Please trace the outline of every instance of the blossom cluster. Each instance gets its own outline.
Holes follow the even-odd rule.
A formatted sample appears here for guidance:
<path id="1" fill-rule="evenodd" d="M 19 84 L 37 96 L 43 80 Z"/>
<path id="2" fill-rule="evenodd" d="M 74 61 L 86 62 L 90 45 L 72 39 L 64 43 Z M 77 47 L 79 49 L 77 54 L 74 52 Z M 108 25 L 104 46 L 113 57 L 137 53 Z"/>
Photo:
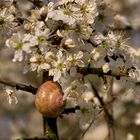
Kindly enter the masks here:
<path id="1" fill-rule="evenodd" d="M 11 35 L 6 41 L 6 46 L 14 50 L 14 54 L 13 61 L 17 62 L 26 63 L 26 71 L 37 71 L 37 73 L 41 73 L 48 70 L 50 76 L 53 76 L 53 80 L 57 81 L 61 84 L 64 91 L 66 95 L 65 96 L 68 100 L 73 101 L 73 105 L 81 105 L 81 102 L 92 104 L 89 108 L 86 106 L 86 110 L 91 110 L 95 109 L 94 105 L 92 90 L 88 81 L 84 76 L 84 75 L 78 72 L 76 68 L 84 68 L 82 67 L 91 68 L 101 68 L 105 74 L 109 72 L 114 70 L 118 70 L 118 72 L 128 74 L 130 77 L 124 80 L 127 82 L 130 81 L 135 86 L 139 86 L 140 80 L 140 67 L 139 63 L 140 57 L 140 53 L 134 48 L 128 46 L 126 40 L 121 33 L 111 30 L 110 26 L 116 26 L 111 23 L 109 23 L 113 25 L 106 25 L 103 30 L 96 28 L 99 23 L 100 19 L 104 21 L 103 15 L 106 14 L 106 7 L 103 2 L 94 0 L 59 0 L 56 2 L 49 2 L 48 4 L 44 3 L 43 6 L 36 6 L 36 8 L 32 7 L 29 14 L 23 15 L 11 0 L 10 7 L 0 9 L 0 26 L 4 26 L 9 28 L 13 31 Z M 81 100 L 80 103 L 77 101 Z"/>

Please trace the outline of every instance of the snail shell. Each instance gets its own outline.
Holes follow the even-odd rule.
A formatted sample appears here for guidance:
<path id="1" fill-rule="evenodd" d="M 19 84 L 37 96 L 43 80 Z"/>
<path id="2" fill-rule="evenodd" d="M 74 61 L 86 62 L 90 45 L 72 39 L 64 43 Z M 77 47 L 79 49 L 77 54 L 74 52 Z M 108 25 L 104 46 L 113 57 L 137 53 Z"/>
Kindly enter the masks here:
<path id="1" fill-rule="evenodd" d="M 50 81 L 46 81 L 48 82 L 43 83 L 39 88 L 37 91 L 35 98 L 35 104 L 38 110 L 42 115 L 50 118 L 54 117 L 58 117 L 64 110 L 66 105 L 66 100 L 63 99 L 63 94 L 64 94 L 61 87 L 58 82 Z"/>

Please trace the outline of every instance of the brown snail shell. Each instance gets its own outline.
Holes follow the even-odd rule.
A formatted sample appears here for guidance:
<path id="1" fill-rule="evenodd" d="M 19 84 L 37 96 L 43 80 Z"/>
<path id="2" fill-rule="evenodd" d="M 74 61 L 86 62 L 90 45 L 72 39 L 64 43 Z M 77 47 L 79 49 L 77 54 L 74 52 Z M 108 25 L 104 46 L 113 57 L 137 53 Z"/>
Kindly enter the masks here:
<path id="1" fill-rule="evenodd" d="M 64 94 L 61 87 L 58 82 L 50 81 L 46 81 L 48 82 L 43 83 L 39 88 L 37 91 L 35 98 L 35 104 L 38 110 L 42 115 L 50 118 L 54 117 L 58 117 L 64 110 L 66 105 L 66 100 L 63 99 L 63 94 Z"/>

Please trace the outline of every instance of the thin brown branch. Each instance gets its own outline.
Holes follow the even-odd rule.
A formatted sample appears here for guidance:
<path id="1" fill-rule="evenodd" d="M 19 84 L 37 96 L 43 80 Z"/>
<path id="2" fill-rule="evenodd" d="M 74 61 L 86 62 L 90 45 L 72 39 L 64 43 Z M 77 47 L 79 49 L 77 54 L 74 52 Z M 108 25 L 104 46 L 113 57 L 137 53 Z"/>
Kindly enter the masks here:
<path id="1" fill-rule="evenodd" d="M 86 75 L 91 74 L 95 74 L 103 76 L 104 75 L 109 75 L 117 78 L 122 77 L 129 77 L 129 76 L 125 71 L 123 72 L 119 70 L 110 70 L 109 72 L 105 73 L 103 72 L 102 68 L 85 68 L 87 67 L 82 68 L 78 67 L 77 70 L 79 73 Z"/>
<path id="2" fill-rule="evenodd" d="M 93 118 L 87 129 L 82 133 L 81 138 L 80 140 L 84 140 L 83 139 L 85 135 L 91 127 L 95 122 L 99 115 L 101 113 L 105 110 L 102 108 L 98 113 L 95 118 Z M 109 102 L 105 105 L 106 107 L 107 109 L 109 105 L 110 107 L 110 104 L 115 100 L 113 100 Z"/>
<path id="3" fill-rule="evenodd" d="M 97 97 L 105 113 L 107 118 L 106 118 L 108 126 L 109 131 L 108 140 L 115 140 L 115 133 L 113 124 L 114 124 L 113 114 L 112 110 L 113 112 L 113 110 L 112 106 L 110 110 L 109 111 L 101 97 L 99 95 L 96 89 L 92 83 L 91 86 L 92 84 L 92 88 L 96 97 Z M 108 93 L 110 97 L 111 96 L 112 96 L 112 89 L 113 81 L 112 82 L 113 78 L 112 76 L 109 82 L 111 82 L 108 84 L 110 84 Z M 113 98 L 113 97 L 110 99 L 112 100 Z"/>
<path id="4" fill-rule="evenodd" d="M 95 118 L 94 116 L 91 122 L 87 128 L 82 134 L 80 140 L 84 140 L 83 139 L 85 135 L 89 130 L 93 124 L 94 124 L 98 117 L 98 115 L 104 110 L 100 110 L 95 116 Z"/>
<path id="5" fill-rule="evenodd" d="M 78 110 L 81 108 L 79 106 L 75 106 L 77 107 L 69 108 L 65 109 L 62 113 L 62 115 L 65 114 L 75 113 L 77 109 Z"/>
<path id="6" fill-rule="evenodd" d="M 92 83 L 91 85 L 95 95 L 99 101 L 106 115 L 107 119 L 109 125 L 112 126 L 113 124 L 113 119 L 109 112 L 108 113 L 108 108 L 107 110 L 106 106 L 104 102 L 98 93 L 96 89 Z"/>
<path id="7" fill-rule="evenodd" d="M 114 78 L 112 76 L 108 76 L 106 77 L 107 79 L 107 87 L 108 85 L 107 93 L 108 101 L 110 101 L 114 98 L 113 95 L 112 91 L 113 92 L 112 90 Z M 109 124 L 108 127 L 109 131 L 108 140 L 115 140 L 115 132 L 114 125 L 111 126 Z M 113 119 L 113 105 L 112 103 L 109 109 L 108 107 L 108 111 L 112 117 Z M 114 122 L 112 123 L 114 124 Z"/>
<path id="8" fill-rule="evenodd" d="M 87 67 L 82 68 L 78 67 L 77 70 L 78 72 L 84 75 L 93 74 L 102 75 L 100 76 L 107 75 L 108 75 L 116 77 L 128 77 L 130 76 L 126 73 L 118 70 L 112 70 L 107 73 L 104 73 L 102 69 L 103 68 L 85 68 Z M 17 90 L 20 90 L 18 89 L 33 93 L 34 95 L 36 92 L 37 90 L 38 89 L 30 85 L 28 86 L 29 85 L 20 84 L 22 83 L 11 82 L 4 80 L 0 79 L 0 83 L 3 84 L 13 87 L 16 87 Z M 48 80 L 52 79 L 52 77 L 51 78 L 50 76 Z M 45 82 L 45 79 L 44 80 Z"/>
<path id="9" fill-rule="evenodd" d="M 11 87 L 15 87 L 17 90 L 21 90 L 29 92 L 33 94 L 36 94 L 37 88 L 34 87 L 30 85 L 28 85 L 30 86 L 19 83 L 8 81 L 0 79 L 0 84 L 6 85 Z"/>

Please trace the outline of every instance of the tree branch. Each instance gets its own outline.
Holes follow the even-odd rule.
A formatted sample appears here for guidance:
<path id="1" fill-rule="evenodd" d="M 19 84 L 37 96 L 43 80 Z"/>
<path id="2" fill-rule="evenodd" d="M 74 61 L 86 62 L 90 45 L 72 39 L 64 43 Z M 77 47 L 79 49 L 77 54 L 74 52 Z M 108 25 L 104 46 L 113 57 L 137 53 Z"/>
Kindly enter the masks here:
<path id="1" fill-rule="evenodd" d="M 84 75 L 93 74 L 102 75 L 100 76 L 107 75 L 113 76 L 117 78 L 122 77 L 129 77 L 128 73 L 117 70 L 110 70 L 109 72 L 105 73 L 103 72 L 102 68 L 85 68 L 87 67 L 82 68 L 78 67 L 77 70 L 78 72 Z M 20 84 L 22 83 L 11 82 L 1 79 L 0 80 L 0 84 L 2 84 L 7 85 L 12 87 L 16 87 L 17 90 L 21 90 L 25 91 L 30 92 L 33 94 L 35 94 L 37 90 L 37 88 L 30 85 L 28 86 L 29 85 Z M 53 78 L 51 76 L 49 80 Z"/>
<path id="2" fill-rule="evenodd" d="M 77 106 L 73 108 L 68 108 L 63 111 L 62 114 L 63 115 L 64 114 L 75 113 L 75 111 L 81 109 L 79 108 L 81 107 Z"/>
<path id="3" fill-rule="evenodd" d="M 0 84 L 7 85 L 7 86 L 14 87 L 18 90 L 22 90 L 25 91 L 33 93 L 31 94 L 36 94 L 37 88 L 34 87 L 30 85 L 28 85 L 30 86 L 26 85 L 20 83 L 12 82 L 0 79 Z"/>
<path id="4" fill-rule="evenodd" d="M 95 116 L 95 118 L 94 116 L 91 122 L 87 128 L 82 134 L 80 140 L 84 140 L 83 139 L 85 135 L 89 130 L 93 124 L 94 124 L 98 117 L 98 115 L 104 110 L 100 110 Z"/>
<path id="5" fill-rule="evenodd" d="M 124 72 L 120 70 L 110 70 L 109 72 L 105 73 L 103 72 L 102 68 L 85 68 L 87 67 L 82 68 L 78 67 L 77 70 L 79 73 L 86 75 L 91 74 L 93 74 L 102 75 L 100 76 L 104 75 L 108 75 L 113 76 L 117 78 L 122 77 L 129 77 L 128 73 L 125 71 Z"/>
<path id="6" fill-rule="evenodd" d="M 107 87 L 107 93 L 108 101 L 109 101 L 113 100 L 114 96 L 113 98 L 113 92 L 112 94 L 113 91 L 112 90 L 114 78 L 111 76 L 106 76 L 107 84 L 108 89 Z M 115 140 L 115 132 L 114 125 L 111 126 L 108 124 L 109 133 L 108 138 L 108 140 Z M 112 117 L 113 119 L 113 104 L 111 104 L 110 107 L 109 109 L 108 107 L 108 111 Z M 111 123 L 114 124 L 114 122 Z"/>
<path id="7" fill-rule="evenodd" d="M 107 110 L 106 106 L 104 102 L 98 93 L 96 89 L 92 83 L 91 85 L 95 95 L 99 101 L 106 115 L 107 119 L 107 121 L 111 127 L 113 124 L 113 119 L 109 112 L 108 113 L 108 108 Z"/>

